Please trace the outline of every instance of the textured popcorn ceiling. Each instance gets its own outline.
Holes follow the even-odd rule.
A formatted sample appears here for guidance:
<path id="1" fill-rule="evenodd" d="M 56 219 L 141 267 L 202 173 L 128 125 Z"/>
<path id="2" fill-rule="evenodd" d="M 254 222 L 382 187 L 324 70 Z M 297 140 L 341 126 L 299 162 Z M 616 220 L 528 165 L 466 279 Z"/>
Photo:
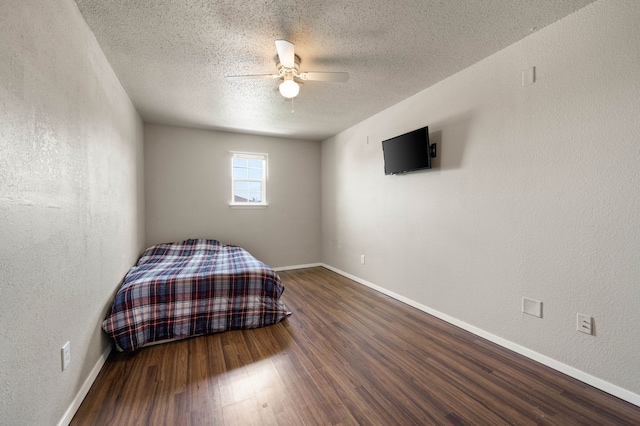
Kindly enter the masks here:
<path id="1" fill-rule="evenodd" d="M 145 122 L 316 140 L 325 139 L 422 90 L 581 8 L 594 0 L 336 0 L 332 1 L 290 0 L 76 0 L 78 7 Z M 293 106 L 279 95 L 273 80 L 227 81 L 225 75 L 275 73 L 275 39 L 285 39 L 295 43 L 295 52 L 302 58 L 301 71 L 344 71 L 351 75 L 347 83 L 308 82 L 304 84 Z"/>

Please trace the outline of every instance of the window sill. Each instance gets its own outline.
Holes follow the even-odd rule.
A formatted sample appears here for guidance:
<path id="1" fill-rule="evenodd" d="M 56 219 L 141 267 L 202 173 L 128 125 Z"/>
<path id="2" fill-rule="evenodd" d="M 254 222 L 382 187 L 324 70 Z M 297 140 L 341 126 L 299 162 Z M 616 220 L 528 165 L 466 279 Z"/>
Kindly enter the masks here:
<path id="1" fill-rule="evenodd" d="M 265 203 L 255 204 L 249 204 L 241 203 L 243 204 L 237 203 L 231 203 L 230 202 L 229 207 L 233 209 L 266 209 L 269 205 Z"/>

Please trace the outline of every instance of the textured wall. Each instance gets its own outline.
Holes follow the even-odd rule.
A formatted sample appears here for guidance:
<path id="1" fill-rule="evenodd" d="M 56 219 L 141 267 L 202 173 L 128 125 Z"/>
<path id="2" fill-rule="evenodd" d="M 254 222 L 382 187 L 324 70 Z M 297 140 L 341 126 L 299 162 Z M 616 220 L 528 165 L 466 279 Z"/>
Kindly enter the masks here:
<path id="1" fill-rule="evenodd" d="M 143 151 L 142 122 L 72 0 L 45 2 L 33 0 L 3 0 L 0 4 L 0 307 L 0 423 L 8 425 L 49 425 L 59 421 L 109 344 L 100 328 L 105 312 L 120 281 L 143 247 Z M 60 349 L 67 340 L 71 342 L 71 366 L 61 372 Z"/>
<path id="2" fill-rule="evenodd" d="M 640 314 L 640 172 L 640 55 L 640 1 L 599 1 L 322 143 L 322 256 L 325 263 L 454 318 L 634 393 L 640 395 L 640 327 L 634 326 Z M 432 141 L 439 143 L 435 169 L 398 176 L 384 176 L 381 140 L 429 124 Z M 544 301 L 543 319 L 521 314 L 521 296 Z M 576 312 L 595 317 L 595 337 L 576 332 Z M 537 82 L 522 88 L 521 71 L 536 65 Z M 367 264 L 359 264 L 361 253 L 366 255 Z"/>
<path id="3" fill-rule="evenodd" d="M 198 237 L 218 239 L 224 243 L 242 246 L 261 260 L 273 267 L 298 265 L 318 262 L 320 257 L 320 142 L 313 142 L 145 124 L 146 245 Z M 265 209 L 233 209 L 229 207 L 231 196 L 230 151 L 268 153 L 269 171 L 267 190 L 267 201 L 270 205 Z"/>

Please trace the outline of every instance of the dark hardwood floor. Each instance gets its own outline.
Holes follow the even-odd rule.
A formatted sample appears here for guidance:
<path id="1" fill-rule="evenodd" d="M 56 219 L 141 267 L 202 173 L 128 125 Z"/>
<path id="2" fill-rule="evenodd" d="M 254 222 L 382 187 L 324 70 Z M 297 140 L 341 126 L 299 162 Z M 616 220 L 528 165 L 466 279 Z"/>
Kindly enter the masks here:
<path id="1" fill-rule="evenodd" d="M 496 425 L 507 424 L 530 425 L 609 425 L 640 424 L 640 407 L 632 405 L 444 322 L 323 268 L 280 272 L 286 288 L 283 299 L 294 315 L 278 324 L 260 329 L 229 332 L 146 348 L 133 355 L 112 353 L 74 418 L 71 425 L 411 425 L 443 424 Z"/>

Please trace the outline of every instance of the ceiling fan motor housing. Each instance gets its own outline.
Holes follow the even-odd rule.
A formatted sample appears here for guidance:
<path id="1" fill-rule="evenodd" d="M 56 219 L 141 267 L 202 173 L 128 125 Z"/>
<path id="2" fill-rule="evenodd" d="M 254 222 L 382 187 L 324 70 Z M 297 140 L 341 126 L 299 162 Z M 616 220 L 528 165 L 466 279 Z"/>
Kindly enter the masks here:
<path id="1" fill-rule="evenodd" d="M 276 67 L 281 75 L 291 72 L 295 75 L 297 75 L 299 71 L 301 61 L 300 57 L 296 54 L 295 56 L 294 54 L 294 66 L 295 67 L 291 68 L 284 67 L 281 63 L 278 55 L 275 55 L 274 60 L 276 63 Z"/>

